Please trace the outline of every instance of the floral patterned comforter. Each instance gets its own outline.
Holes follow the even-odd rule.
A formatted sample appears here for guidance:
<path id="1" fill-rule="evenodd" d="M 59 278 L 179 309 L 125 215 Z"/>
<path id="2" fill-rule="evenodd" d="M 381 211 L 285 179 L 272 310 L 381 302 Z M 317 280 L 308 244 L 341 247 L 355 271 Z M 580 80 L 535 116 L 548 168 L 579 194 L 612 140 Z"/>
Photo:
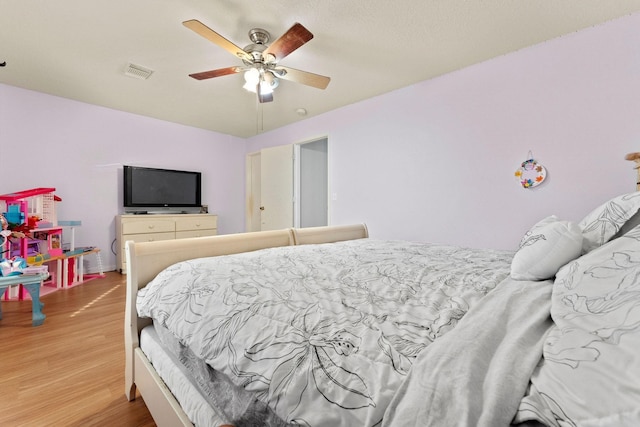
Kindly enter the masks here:
<path id="1" fill-rule="evenodd" d="M 466 312 L 509 274 L 513 252 L 461 248 L 441 245 L 368 239 L 340 243 L 276 248 L 235 255 L 191 260 L 169 267 L 138 293 L 137 305 L 138 313 L 165 327 L 195 355 L 270 406 L 281 419 L 293 425 L 372 426 L 379 424 L 386 408 L 418 354 L 434 340 L 453 328 Z"/>

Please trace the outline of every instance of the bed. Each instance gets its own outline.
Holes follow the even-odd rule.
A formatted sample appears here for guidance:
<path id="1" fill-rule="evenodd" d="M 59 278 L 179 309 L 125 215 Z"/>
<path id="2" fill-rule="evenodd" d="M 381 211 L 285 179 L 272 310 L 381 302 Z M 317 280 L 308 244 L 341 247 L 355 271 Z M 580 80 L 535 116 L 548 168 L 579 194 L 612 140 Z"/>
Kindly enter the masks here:
<path id="1" fill-rule="evenodd" d="M 147 243 L 126 242 L 127 290 L 125 321 L 125 394 L 130 401 L 139 391 L 158 426 L 248 426 L 252 425 L 365 426 L 611 426 L 640 425 L 640 269 L 640 192 L 619 195 L 597 207 L 578 223 L 551 216 L 534 223 L 513 251 L 462 248 L 440 244 L 371 239 L 364 224 L 270 231 Z"/>

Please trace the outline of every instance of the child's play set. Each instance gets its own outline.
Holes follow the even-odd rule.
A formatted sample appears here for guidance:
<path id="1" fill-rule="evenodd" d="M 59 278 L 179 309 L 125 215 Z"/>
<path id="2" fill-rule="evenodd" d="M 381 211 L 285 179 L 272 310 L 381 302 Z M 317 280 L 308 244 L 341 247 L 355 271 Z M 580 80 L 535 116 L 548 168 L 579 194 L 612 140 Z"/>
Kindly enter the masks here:
<path id="1" fill-rule="evenodd" d="M 20 285 L 20 275 L 27 281 L 32 281 L 30 276 L 36 275 L 45 278 L 43 285 L 53 290 L 81 283 L 89 278 L 103 276 L 99 249 L 92 247 L 75 247 L 75 228 L 81 225 L 80 221 L 58 221 L 56 215 L 56 203 L 62 200 L 54 194 L 56 188 L 35 188 L 8 194 L 0 195 L 0 284 L 5 281 Z M 88 276 L 84 274 L 83 257 L 88 254 L 96 254 L 100 274 Z M 9 286 L 3 291 L 2 299 L 24 299 L 23 286 Z"/>

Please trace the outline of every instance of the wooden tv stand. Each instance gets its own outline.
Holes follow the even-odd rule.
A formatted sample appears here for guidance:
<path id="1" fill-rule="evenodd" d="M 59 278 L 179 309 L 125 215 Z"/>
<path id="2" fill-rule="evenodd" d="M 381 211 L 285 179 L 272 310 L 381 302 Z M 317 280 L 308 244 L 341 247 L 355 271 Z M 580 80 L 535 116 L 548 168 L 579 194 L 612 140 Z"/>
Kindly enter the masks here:
<path id="1" fill-rule="evenodd" d="M 212 236 L 217 234 L 217 215 L 211 214 L 150 214 L 144 215 L 134 214 L 116 215 L 117 261 L 117 267 L 122 275 L 126 273 L 126 262 L 124 254 L 125 242 L 129 240 L 139 242 L 182 239 L 186 238 Z"/>

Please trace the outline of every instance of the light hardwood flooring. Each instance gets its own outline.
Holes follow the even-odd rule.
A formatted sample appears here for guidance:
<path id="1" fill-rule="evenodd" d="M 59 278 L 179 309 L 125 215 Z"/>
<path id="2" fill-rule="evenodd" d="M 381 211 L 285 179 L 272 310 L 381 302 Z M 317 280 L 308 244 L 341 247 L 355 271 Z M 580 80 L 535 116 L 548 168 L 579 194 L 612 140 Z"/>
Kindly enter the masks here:
<path id="1" fill-rule="evenodd" d="M 124 396 L 124 352 L 123 333 L 126 277 L 110 271 L 105 278 L 95 279 L 67 290 L 61 290 L 42 297 L 47 318 L 42 326 L 31 327 L 31 301 L 1 301 L 3 318 L 0 322 L 0 427 L 24 426 L 125 426 L 150 427 L 155 425 L 141 397 L 129 403 Z"/>

